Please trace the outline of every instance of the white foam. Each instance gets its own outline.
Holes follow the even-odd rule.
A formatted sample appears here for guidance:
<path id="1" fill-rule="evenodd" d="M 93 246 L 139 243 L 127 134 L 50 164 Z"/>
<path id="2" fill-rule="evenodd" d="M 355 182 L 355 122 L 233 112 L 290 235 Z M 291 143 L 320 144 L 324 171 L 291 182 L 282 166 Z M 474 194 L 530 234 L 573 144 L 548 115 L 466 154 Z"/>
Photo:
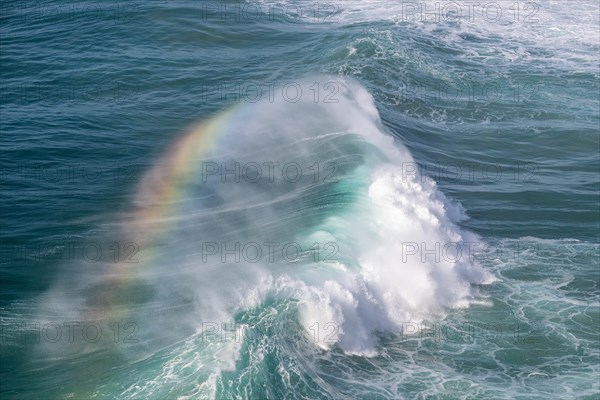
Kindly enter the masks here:
<path id="1" fill-rule="evenodd" d="M 303 300 L 302 321 L 308 331 L 316 322 L 321 326 L 333 320 L 337 327 L 333 342 L 319 344 L 325 346 L 337 343 L 348 353 L 370 355 L 375 354 L 376 342 L 373 335 L 378 331 L 401 332 L 404 324 L 420 322 L 423 317 L 441 313 L 449 307 L 461 307 L 467 305 L 477 297 L 471 283 L 489 283 L 494 280 L 491 275 L 466 257 L 466 248 L 462 247 L 463 257 L 443 250 L 446 243 L 451 245 L 446 249 L 454 249 L 455 244 L 478 241 L 473 236 L 460 230 L 449 215 L 461 215 L 457 210 L 448 213 L 449 203 L 430 180 L 420 183 L 420 178 L 404 175 L 398 166 L 388 165 L 374 172 L 373 182 L 369 188 L 369 197 L 361 203 L 357 215 L 349 217 L 337 228 L 344 232 L 355 232 L 350 238 L 335 238 L 340 242 L 350 239 L 358 248 L 356 252 L 359 268 L 335 280 L 326 280 L 320 285 L 311 286 Z"/>

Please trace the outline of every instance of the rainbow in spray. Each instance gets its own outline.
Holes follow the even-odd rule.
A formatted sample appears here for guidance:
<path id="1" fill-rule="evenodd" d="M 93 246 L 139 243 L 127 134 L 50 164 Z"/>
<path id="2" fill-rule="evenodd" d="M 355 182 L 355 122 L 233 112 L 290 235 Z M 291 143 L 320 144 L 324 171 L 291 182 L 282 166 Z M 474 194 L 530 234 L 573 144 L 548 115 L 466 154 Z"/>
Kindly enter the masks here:
<path id="1" fill-rule="evenodd" d="M 169 223 L 168 217 L 177 214 L 177 202 L 185 196 L 186 190 L 197 177 L 200 165 L 210 151 L 216 149 L 225 136 L 226 132 L 230 132 L 241 126 L 245 108 L 241 106 L 237 106 L 194 128 L 175 143 L 171 148 L 146 175 L 141 182 L 136 201 L 142 208 L 135 213 L 134 224 L 141 224 L 140 228 L 147 228 L 147 224 L 158 224 L 158 229 L 150 229 L 157 232 L 165 228 L 162 224 Z"/>
<path id="2" fill-rule="evenodd" d="M 108 282 L 92 302 L 93 308 L 88 311 L 89 317 L 100 319 L 123 317 L 129 308 L 120 306 L 117 299 L 122 299 L 121 293 L 127 293 L 138 277 L 158 257 L 156 243 L 160 241 L 181 218 L 185 218 L 178 206 L 186 197 L 189 188 L 197 179 L 197 175 L 206 156 L 224 143 L 228 134 L 242 128 L 244 119 L 249 115 L 249 105 L 239 104 L 205 122 L 197 125 L 173 144 L 170 148 L 142 178 L 135 197 L 136 209 L 126 217 L 123 227 L 127 236 L 132 234 L 135 243 L 139 250 L 141 259 L 135 263 L 121 261 L 114 263 L 108 278 Z"/>

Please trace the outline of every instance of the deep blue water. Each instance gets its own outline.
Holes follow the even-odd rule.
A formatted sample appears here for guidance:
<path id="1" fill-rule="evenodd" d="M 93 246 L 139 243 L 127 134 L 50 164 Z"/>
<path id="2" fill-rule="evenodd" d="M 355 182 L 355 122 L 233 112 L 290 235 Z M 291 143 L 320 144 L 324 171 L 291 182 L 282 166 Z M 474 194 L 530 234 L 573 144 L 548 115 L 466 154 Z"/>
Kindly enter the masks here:
<path id="1" fill-rule="evenodd" d="M 600 9 L 596 1 L 488 2 L 470 9 L 464 3 L 377 1 L 311 2 L 154 1 L 108 2 L 2 1 L 0 12 L 0 66 L 1 314 L 0 389 L 3 398 L 204 398 L 501 399 L 598 398 L 600 394 L 599 302 L 600 180 Z M 210 247 L 215 243 L 228 249 L 272 242 L 320 249 L 291 262 L 286 255 L 252 262 Z M 209 140 L 196 146 L 182 140 L 202 121 L 215 121 L 212 128 L 191 137 Z M 263 178 L 255 182 L 235 166 L 262 165 Z M 291 179 L 282 166 L 293 162 L 303 170 L 301 179 Z M 265 162 L 272 164 L 277 178 L 269 181 Z M 462 257 L 448 256 L 447 247 L 462 249 Z M 177 153 L 177 142 L 192 151 Z"/>

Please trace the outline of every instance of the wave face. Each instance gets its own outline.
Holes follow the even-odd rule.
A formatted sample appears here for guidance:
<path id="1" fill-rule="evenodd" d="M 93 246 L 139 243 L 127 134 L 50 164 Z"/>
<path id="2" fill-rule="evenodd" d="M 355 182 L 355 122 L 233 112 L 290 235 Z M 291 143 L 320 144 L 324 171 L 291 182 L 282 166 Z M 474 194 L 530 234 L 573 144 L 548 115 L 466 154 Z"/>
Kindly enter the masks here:
<path id="1" fill-rule="evenodd" d="M 478 238 L 457 226 L 464 213 L 439 192 L 433 180 L 412 173 L 414 162 L 408 150 L 384 130 L 371 94 L 355 81 L 328 76 L 317 79 L 336 88 L 336 98 L 326 104 L 305 96 L 297 102 L 267 100 L 234 108 L 183 135 L 148 171 L 136 194 L 134 208 L 120 224 L 123 236 L 139 244 L 138 263 L 110 265 L 101 275 L 79 274 L 47 293 L 43 314 L 112 320 L 119 318 L 134 322 L 139 329 L 139 344 L 126 346 L 100 344 L 84 350 L 115 352 L 131 361 L 173 352 L 178 355 L 145 371 L 155 376 L 145 385 L 128 388 L 138 396 L 158 389 L 166 396 L 175 388 L 162 383 L 175 374 L 177 385 L 190 384 L 190 392 L 209 394 L 221 389 L 223 371 L 235 371 L 242 387 L 246 375 L 259 372 L 255 363 L 268 362 L 265 352 L 281 352 L 283 357 L 299 356 L 308 345 L 311 354 L 333 349 L 347 355 L 377 356 L 379 336 L 402 333 L 407 324 L 442 315 L 447 308 L 466 306 L 478 296 L 472 285 L 492 281 L 491 275 L 459 253 Z M 312 80 L 306 79 L 300 86 L 309 87 Z"/>

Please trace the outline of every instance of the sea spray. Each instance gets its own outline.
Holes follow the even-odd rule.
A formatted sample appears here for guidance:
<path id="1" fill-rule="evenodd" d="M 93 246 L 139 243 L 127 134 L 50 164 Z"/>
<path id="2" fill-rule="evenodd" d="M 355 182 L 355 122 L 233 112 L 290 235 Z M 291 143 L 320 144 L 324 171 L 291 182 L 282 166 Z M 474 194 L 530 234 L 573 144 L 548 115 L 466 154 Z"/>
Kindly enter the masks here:
<path id="1" fill-rule="evenodd" d="M 265 330 L 267 337 L 302 332 L 295 340 L 310 339 L 315 348 L 330 349 L 336 346 L 348 354 L 377 355 L 377 332 L 401 333 L 405 322 L 443 314 L 446 308 L 466 306 L 478 295 L 471 284 L 491 282 L 492 276 L 467 257 L 452 258 L 430 253 L 450 242 L 461 248 L 478 239 L 456 226 L 463 213 L 441 193 L 431 179 L 403 173 L 402 163 L 415 162 L 406 148 L 387 133 L 380 120 L 372 97 L 357 81 L 330 76 L 320 78 L 336 88 L 335 102 L 323 103 L 306 96 L 293 103 L 285 100 L 239 105 L 182 135 L 142 178 L 131 212 L 120 221 L 120 234 L 140 246 L 136 264 L 112 263 L 93 271 L 69 271 L 68 288 L 60 283 L 46 294 L 40 315 L 69 315 L 75 319 L 124 320 L 136 325 L 136 342 L 130 343 L 103 341 L 104 351 L 119 354 L 115 359 L 139 360 L 154 354 L 191 351 L 198 360 L 193 370 L 208 382 L 217 371 L 234 370 L 245 339 L 237 324 L 271 302 L 275 315 L 269 324 L 283 324 L 277 315 L 285 315 L 287 322 L 298 321 L 292 330 Z M 177 357 L 158 367 L 157 377 L 178 368 L 172 364 L 189 359 Z M 86 351 L 97 351 L 101 344 L 85 343 Z M 264 165 L 270 167 L 268 173 L 257 174 Z M 301 85 L 308 88 L 312 80 L 305 79 Z M 57 346 L 44 350 L 55 354 Z"/>

